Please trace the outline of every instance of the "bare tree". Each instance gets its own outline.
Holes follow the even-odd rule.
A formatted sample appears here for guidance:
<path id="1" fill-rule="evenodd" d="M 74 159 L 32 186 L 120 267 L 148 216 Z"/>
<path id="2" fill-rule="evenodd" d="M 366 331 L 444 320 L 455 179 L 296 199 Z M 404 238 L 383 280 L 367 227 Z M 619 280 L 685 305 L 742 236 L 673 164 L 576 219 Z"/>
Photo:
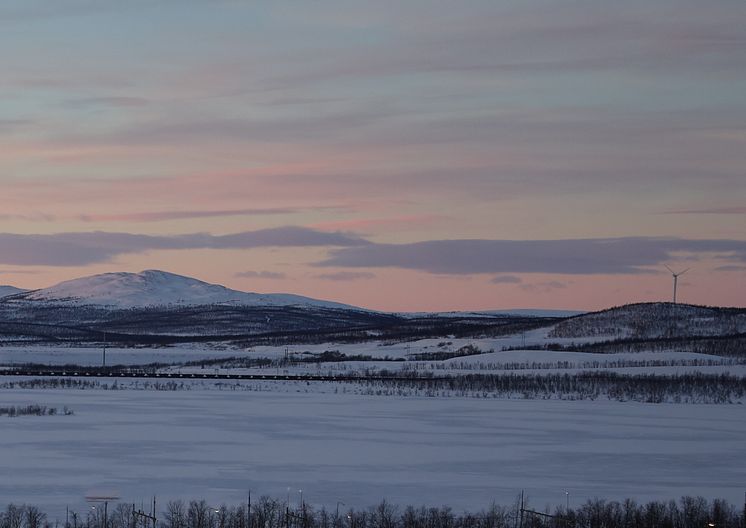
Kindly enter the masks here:
<path id="1" fill-rule="evenodd" d="M 185 528 L 187 523 L 187 510 L 183 500 L 177 500 L 167 502 L 167 508 L 165 515 L 166 526 L 169 528 Z"/>
<path id="2" fill-rule="evenodd" d="M 25 524 L 26 528 L 42 528 L 45 524 L 46 518 L 46 514 L 40 511 L 37 507 L 33 506 L 26 506 L 24 514 L 25 520 Z"/>
<path id="3" fill-rule="evenodd" d="M 23 522 L 23 508 L 12 504 L 9 504 L 4 512 L 0 517 L 0 528 L 22 528 Z"/>
<path id="4" fill-rule="evenodd" d="M 202 500 L 198 502 L 193 500 L 189 504 L 187 515 L 188 524 L 189 528 L 211 528 L 209 525 L 211 520 L 206 502 Z"/>

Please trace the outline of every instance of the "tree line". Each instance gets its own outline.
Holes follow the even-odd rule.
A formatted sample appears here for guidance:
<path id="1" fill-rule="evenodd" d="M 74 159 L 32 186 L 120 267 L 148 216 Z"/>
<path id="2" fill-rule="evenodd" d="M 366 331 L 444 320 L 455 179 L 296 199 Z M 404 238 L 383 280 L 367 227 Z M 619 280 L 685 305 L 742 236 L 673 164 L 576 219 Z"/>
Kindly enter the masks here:
<path id="1" fill-rule="evenodd" d="M 23 406 L 16 406 L 0 407 L 0 416 L 16 417 L 21 416 L 53 416 L 58 414 L 61 412 L 55 407 L 51 407 L 35 404 Z M 64 407 L 61 413 L 67 416 L 74 414 L 69 408 Z"/>
<path id="2" fill-rule="evenodd" d="M 555 398 L 579 400 L 592 400 L 602 398 L 619 401 L 634 401 L 652 403 L 736 403 L 742 401 L 746 395 L 746 378 L 727 374 L 714 374 L 692 373 L 668 375 L 646 374 L 632 375 L 607 372 L 504 374 L 478 373 L 441 376 L 435 376 L 430 372 L 394 372 L 382 370 L 378 374 L 382 376 L 390 376 L 391 380 L 361 381 L 366 387 L 386 386 L 394 388 L 414 388 L 426 392 L 445 391 L 459 395 L 467 395 L 471 393 L 481 393 L 486 397 L 541 399 Z"/>
<path id="3" fill-rule="evenodd" d="M 52 520 L 36 506 L 10 504 L 0 512 L 0 528 L 76 528 L 517 528 L 745 528 L 746 510 L 741 511 L 725 500 L 686 496 L 679 500 L 638 502 L 632 499 L 613 501 L 594 498 L 575 508 L 558 507 L 539 511 L 519 502 L 509 506 L 495 504 L 476 512 L 456 512 L 451 507 L 399 506 L 386 501 L 365 509 L 339 508 L 340 502 L 330 508 L 306 504 L 289 507 L 287 502 L 266 496 L 247 504 L 213 507 L 204 500 L 176 500 L 168 502 L 162 512 L 138 515 L 134 505 L 121 503 L 111 506 L 105 518 L 103 508 L 91 508 L 84 514 L 70 511 L 64 521 Z"/>
<path id="4" fill-rule="evenodd" d="M 602 399 L 651 403 L 696 403 L 719 404 L 742 403 L 746 398 L 746 377 L 723 374 L 692 373 L 668 375 L 647 374 L 631 375 L 611 372 L 547 373 L 468 373 L 453 375 L 435 376 L 432 371 L 391 370 L 381 369 L 374 372 L 360 372 L 360 377 L 352 380 L 344 380 L 322 383 L 332 383 L 334 392 L 348 392 L 348 388 L 361 394 L 380 396 L 478 397 L 482 398 L 592 400 Z M 255 381 L 234 381 L 199 383 L 180 381 L 133 380 L 125 382 L 64 378 L 25 379 L 2 382 L 0 388 L 54 388 L 108 390 L 147 390 L 168 391 L 191 390 L 196 387 L 220 390 L 245 391 L 270 390 L 273 382 Z M 302 381 L 306 386 L 310 385 L 310 381 Z"/>
<path id="5" fill-rule="evenodd" d="M 578 343 L 564 344 L 552 342 L 538 346 L 534 345 L 527 347 L 507 347 L 502 350 L 528 349 L 601 353 L 608 354 L 630 352 L 656 352 L 665 351 L 688 352 L 742 359 L 746 358 L 746 333 L 715 336 L 698 336 L 667 338 L 621 338 L 589 343 Z"/>

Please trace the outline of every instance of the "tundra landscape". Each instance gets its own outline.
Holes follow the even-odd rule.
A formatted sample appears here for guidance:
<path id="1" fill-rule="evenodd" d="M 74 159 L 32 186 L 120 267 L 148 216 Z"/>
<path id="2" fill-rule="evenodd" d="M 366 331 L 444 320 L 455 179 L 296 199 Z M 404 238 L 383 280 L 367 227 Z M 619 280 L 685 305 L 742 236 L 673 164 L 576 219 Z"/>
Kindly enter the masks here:
<path id="1" fill-rule="evenodd" d="M 1 0 L 0 16 L 0 528 L 746 528 L 746 97 L 746 3 L 742 0 L 326 0 Z"/>
<path id="2" fill-rule="evenodd" d="M 739 502 L 746 457 L 743 406 L 746 396 L 746 310 L 663 303 L 629 305 L 593 313 L 382 313 L 305 298 L 246 294 L 162 271 L 87 277 L 49 289 L 15 293 L 0 300 L 3 315 L 0 389 L 4 408 L 19 410 L 15 417 L 3 417 L 3 472 L 17 477 L 3 481 L 0 493 L 11 503 L 33 503 L 59 520 L 67 508 L 83 513 L 92 490 L 112 490 L 133 503 L 200 498 L 211 504 L 242 504 L 248 493 L 297 500 L 332 510 L 339 500 L 350 508 L 363 509 L 380 501 L 478 511 L 493 503 L 510 505 L 523 490 L 537 507 L 554 509 L 569 496 L 577 507 L 590 499 L 664 501 L 690 495 Z M 47 410 L 22 416 L 21 410 L 30 406 Z"/>

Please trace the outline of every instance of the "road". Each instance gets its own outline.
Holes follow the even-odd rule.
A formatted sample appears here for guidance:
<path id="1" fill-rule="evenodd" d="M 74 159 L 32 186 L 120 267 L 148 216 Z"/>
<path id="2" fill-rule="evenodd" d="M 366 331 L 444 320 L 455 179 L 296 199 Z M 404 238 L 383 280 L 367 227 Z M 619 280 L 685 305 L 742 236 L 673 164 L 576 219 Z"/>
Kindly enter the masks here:
<path id="1" fill-rule="evenodd" d="M 142 378 L 165 379 L 200 379 L 223 380 L 252 380 L 275 381 L 316 381 L 320 382 L 343 381 L 429 381 L 439 379 L 435 377 L 419 377 L 415 378 L 402 376 L 338 375 L 334 376 L 303 374 L 250 374 L 207 372 L 203 373 L 157 372 L 134 369 L 125 370 L 115 369 L 67 369 L 11 369 L 0 371 L 0 376 L 29 377 L 85 377 L 108 378 Z"/>

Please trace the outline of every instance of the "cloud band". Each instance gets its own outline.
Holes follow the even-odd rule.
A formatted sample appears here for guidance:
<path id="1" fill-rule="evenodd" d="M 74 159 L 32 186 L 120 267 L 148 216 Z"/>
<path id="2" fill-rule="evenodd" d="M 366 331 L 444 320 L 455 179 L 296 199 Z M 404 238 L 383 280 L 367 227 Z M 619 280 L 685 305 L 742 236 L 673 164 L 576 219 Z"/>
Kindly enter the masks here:
<path id="1" fill-rule="evenodd" d="M 647 272 L 647 268 L 675 259 L 677 254 L 690 253 L 695 255 L 710 254 L 733 262 L 746 262 L 746 241 L 734 240 L 695 240 L 672 238 L 627 237 L 629 238 L 519 241 L 507 240 L 437 240 L 403 244 L 374 244 L 333 250 L 330 257 L 317 265 L 341 267 L 390 267 L 422 271 L 438 274 L 522 273 L 584 274 L 635 274 Z"/>
<path id="2" fill-rule="evenodd" d="M 105 262 L 118 255 L 156 250 L 223 249 L 250 249 L 262 247 L 339 247 L 366 244 L 370 243 L 354 235 L 339 232 L 329 233 L 301 227 L 287 226 L 218 236 L 205 233 L 198 233 L 170 236 L 158 236 L 124 233 L 96 232 L 65 233 L 46 235 L 28 235 L 0 233 L 0 263 L 10 265 L 74 266 Z"/>

